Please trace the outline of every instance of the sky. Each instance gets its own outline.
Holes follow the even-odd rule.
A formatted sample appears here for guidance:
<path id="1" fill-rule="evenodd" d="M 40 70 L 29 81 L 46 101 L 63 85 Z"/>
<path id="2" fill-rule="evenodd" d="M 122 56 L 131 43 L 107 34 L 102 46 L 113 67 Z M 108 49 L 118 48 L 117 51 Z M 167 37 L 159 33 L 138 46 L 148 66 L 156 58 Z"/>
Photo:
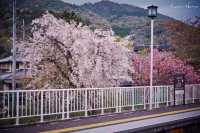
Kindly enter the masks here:
<path id="1" fill-rule="evenodd" d="M 111 1 L 119 3 L 124 3 L 137 6 L 144 8 L 152 4 L 159 6 L 159 7 L 158 11 L 163 14 L 174 18 L 177 19 L 184 21 L 188 19 L 190 19 L 196 16 L 200 16 L 200 0 L 109 0 Z M 90 3 L 94 3 L 102 0 L 62 0 L 69 3 L 71 3 L 79 5 L 90 2 Z"/>

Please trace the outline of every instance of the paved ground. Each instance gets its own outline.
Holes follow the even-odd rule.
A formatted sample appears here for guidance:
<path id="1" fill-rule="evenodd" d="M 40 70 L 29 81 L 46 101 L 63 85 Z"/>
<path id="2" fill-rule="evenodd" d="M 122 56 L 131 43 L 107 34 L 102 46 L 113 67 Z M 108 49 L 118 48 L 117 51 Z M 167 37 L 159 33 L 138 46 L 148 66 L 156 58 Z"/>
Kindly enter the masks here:
<path id="1" fill-rule="evenodd" d="M 194 108 L 199 107 L 200 107 L 200 104 L 193 104 L 189 105 L 185 105 L 173 107 L 163 108 L 155 109 L 151 111 L 144 110 L 142 111 L 137 111 L 126 113 L 118 113 L 110 115 L 97 116 L 87 117 L 89 118 L 74 119 L 56 122 L 47 123 L 30 125 L 14 127 L 1 127 L 0 125 L 0 133 L 35 133 L 53 130 L 60 129 L 78 127 L 78 126 L 87 127 L 87 125 L 95 124 L 99 125 L 97 124 L 101 125 L 101 123 L 108 123 L 111 121 L 119 121 L 124 119 L 140 117 L 145 116 L 149 116 L 168 112 L 177 111 Z"/>
<path id="2" fill-rule="evenodd" d="M 149 117 L 146 116 L 138 117 L 142 119 L 140 120 L 135 120 L 124 123 L 123 122 L 118 124 L 116 124 L 100 127 L 84 129 L 78 131 L 72 132 L 75 133 L 133 133 L 137 132 L 136 133 L 140 132 L 143 133 L 147 132 L 148 133 L 156 131 L 156 132 L 169 130 L 169 129 L 177 127 L 181 127 L 185 124 L 183 123 L 190 121 L 192 124 L 195 119 L 199 119 L 200 117 L 200 108 L 197 108 L 199 109 L 194 111 L 190 110 L 188 113 L 187 110 L 181 110 L 184 112 L 180 113 L 179 111 L 174 111 L 166 114 L 168 114 L 169 115 L 165 115 L 165 113 L 159 114 L 161 116 L 157 117 L 153 117 L 156 115 L 152 115 Z M 72 128 L 66 128 L 64 129 L 56 130 L 45 132 L 43 133 L 47 133 L 62 132 L 66 132 L 74 129 Z M 146 130 L 146 131 L 143 130 L 147 129 Z M 178 124 L 181 124 L 181 126 L 180 125 Z"/>

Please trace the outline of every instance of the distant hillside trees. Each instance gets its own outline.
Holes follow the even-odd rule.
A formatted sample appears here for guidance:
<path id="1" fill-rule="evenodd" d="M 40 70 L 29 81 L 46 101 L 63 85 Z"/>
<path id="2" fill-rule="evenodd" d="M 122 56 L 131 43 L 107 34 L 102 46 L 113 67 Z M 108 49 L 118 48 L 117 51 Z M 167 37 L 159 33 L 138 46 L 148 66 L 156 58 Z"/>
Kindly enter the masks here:
<path id="1" fill-rule="evenodd" d="M 121 37 L 125 37 L 125 36 L 130 34 L 131 29 L 129 28 L 124 27 L 120 27 L 116 25 L 112 26 L 112 28 L 116 35 L 120 36 Z"/>
<path id="2" fill-rule="evenodd" d="M 165 25 L 169 30 L 171 35 L 169 36 L 168 37 L 169 44 L 173 45 L 173 46 L 175 49 L 176 54 L 183 59 L 187 60 L 188 63 L 192 65 L 197 69 L 200 69 L 200 27 L 198 24 L 200 21 L 198 20 L 194 22 L 196 23 L 191 23 L 194 25 L 187 25 L 184 23 L 177 21 L 178 22 L 167 21 L 166 20 Z"/>
<path id="3" fill-rule="evenodd" d="M 62 19 L 57 19 L 52 15 L 46 12 L 41 18 L 35 19 L 32 23 L 32 35 L 27 42 L 19 44 L 20 49 L 23 49 L 23 56 L 28 59 L 31 63 L 33 74 L 33 80 L 29 83 L 30 87 L 38 88 L 60 88 L 93 87 L 102 87 L 119 86 L 121 82 L 127 81 L 131 81 L 131 69 L 130 65 L 129 56 L 126 50 L 121 47 L 117 45 L 108 37 L 104 38 L 100 38 L 95 35 L 87 26 L 82 26 L 81 23 L 78 25 L 72 22 L 70 24 L 66 22 Z"/>
<path id="4" fill-rule="evenodd" d="M 55 16 L 57 18 L 63 19 L 64 20 L 69 23 L 73 21 L 77 23 L 78 25 L 80 23 L 85 24 L 85 23 L 81 18 L 81 17 L 74 12 L 72 11 L 73 12 L 68 11 L 64 10 L 66 11 L 60 12 L 48 11 Z"/>
<path id="5" fill-rule="evenodd" d="M 11 10 L 12 9 L 8 7 L 10 7 L 8 3 L 10 1 L 0 1 L 0 58 L 3 58 L 9 55 L 10 54 L 11 44 L 10 46 L 10 41 L 11 41 L 9 37 L 11 32 L 11 22 L 12 22 L 10 18 Z"/>
<path id="6" fill-rule="evenodd" d="M 16 8 L 17 14 L 17 39 L 20 40 L 22 39 L 22 32 L 23 34 L 22 28 L 22 24 L 23 20 L 25 21 L 25 25 L 26 37 L 31 35 L 29 34 L 31 28 L 30 23 L 35 19 L 41 16 L 46 10 L 50 10 L 51 13 L 55 16 L 63 19 L 67 22 L 73 21 L 79 24 L 80 22 L 84 24 L 88 24 L 88 22 L 82 20 L 81 17 L 74 12 L 67 9 L 68 8 L 64 8 L 61 10 L 54 10 L 52 6 L 51 8 L 46 8 L 49 6 L 45 3 L 49 1 L 37 1 L 21 0 L 17 0 L 17 10 Z M 12 40 L 12 0 L 1 0 L 0 3 L 0 51 L 0 58 L 3 58 L 10 55 L 11 54 Z M 57 7 L 55 6 L 54 8 L 62 8 L 58 6 L 64 4 L 64 2 L 59 3 L 59 1 Z M 37 5 L 38 3 L 38 6 L 33 5 Z M 39 6 L 42 6 L 40 7 L 42 8 L 38 7 Z"/>

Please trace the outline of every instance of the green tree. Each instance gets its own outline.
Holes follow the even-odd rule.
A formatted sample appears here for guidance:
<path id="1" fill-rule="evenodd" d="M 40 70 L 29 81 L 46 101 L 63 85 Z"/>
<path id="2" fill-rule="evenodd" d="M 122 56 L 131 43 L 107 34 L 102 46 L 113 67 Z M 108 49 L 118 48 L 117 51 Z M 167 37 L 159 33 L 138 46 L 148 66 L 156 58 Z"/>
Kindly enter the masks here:
<path id="1" fill-rule="evenodd" d="M 200 69 L 200 26 L 196 26 L 196 27 L 192 25 L 188 25 L 179 21 L 174 22 L 170 21 L 167 21 L 165 24 L 166 28 L 168 28 L 170 32 L 170 34 L 172 35 L 168 36 L 168 41 L 175 49 L 176 54 L 183 59 L 186 59 L 189 64 L 193 65 L 196 69 Z"/>

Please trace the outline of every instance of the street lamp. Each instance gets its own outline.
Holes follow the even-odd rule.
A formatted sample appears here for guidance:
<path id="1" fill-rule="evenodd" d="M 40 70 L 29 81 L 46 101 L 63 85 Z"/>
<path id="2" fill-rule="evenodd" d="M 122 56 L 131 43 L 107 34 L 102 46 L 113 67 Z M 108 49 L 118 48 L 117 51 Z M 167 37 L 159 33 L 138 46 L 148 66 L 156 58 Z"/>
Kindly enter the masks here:
<path id="1" fill-rule="evenodd" d="M 152 5 L 147 7 L 148 9 L 148 18 L 149 16 L 152 20 L 153 19 L 157 17 L 157 8 L 159 7 Z"/>
<path id="2" fill-rule="evenodd" d="M 146 7 L 148 8 L 148 17 L 151 18 L 151 47 L 150 47 L 151 49 L 150 54 L 151 52 L 150 67 L 150 110 L 152 110 L 153 93 L 153 32 L 154 20 L 157 16 L 157 9 L 158 7 L 153 5 L 151 6 Z"/>

